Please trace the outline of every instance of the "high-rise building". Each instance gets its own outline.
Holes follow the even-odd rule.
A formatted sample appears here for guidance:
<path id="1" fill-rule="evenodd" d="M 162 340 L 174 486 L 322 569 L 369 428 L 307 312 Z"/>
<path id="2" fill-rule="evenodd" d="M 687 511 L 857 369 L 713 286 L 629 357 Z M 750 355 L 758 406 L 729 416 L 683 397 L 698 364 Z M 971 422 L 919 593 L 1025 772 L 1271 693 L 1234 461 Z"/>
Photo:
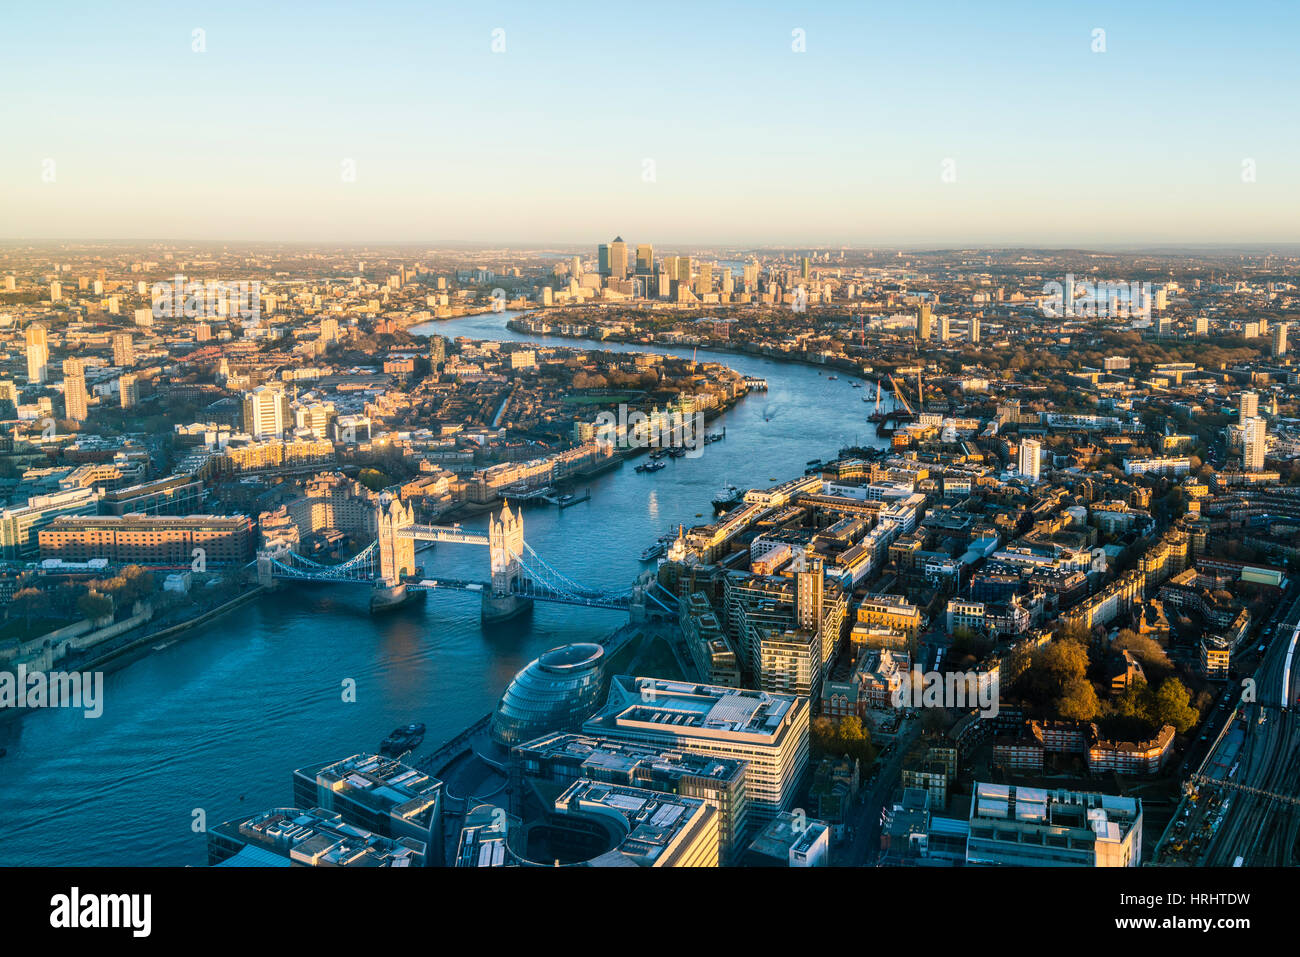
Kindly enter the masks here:
<path id="1" fill-rule="evenodd" d="M 932 314 L 930 304 L 922 304 L 919 309 L 916 335 L 918 339 L 927 340 L 931 337 L 932 328 Z"/>
<path id="2" fill-rule="evenodd" d="M 810 279 L 810 261 L 809 257 L 805 256 L 801 257 L 800 270 L 800 277 L 805 280 Z"/>
<path id="3" fill-rule="evenodd" d="M 1243 467 L 1246 471 L 1257 472 L 1264 470 L 1267 431 L 1265 422 L 1262 418 L 1254 417 L 1242 422 L 1243 432 Z"/>
<path id="4" fill-rule="evenodd" d="M 712 291 L 713 280 L 712 279 L 712 264 L 708 263 L 700 263 L 697 279 L 696 292 L 700 295 L 704 295 Z"/>
<path id="5" fill-rule="evenodd" d="M 978 344 L 980 341 L 980 319 L 977 317 L 971 317 L 969 325 L 970 332 L 968 341 L 972 344 Z"/>
<path id="6" fill-rule="evenodd" d="M 49 353 L 45 327 L 37 322 L 29 326 L 25 333 L 28 385 L 42 385 L 47 382 Z"/>
<path id="7" fill-rule="evenodd" d="M 1258 413 L 1258 394 L 1254 392 L 1241 392 L 1239 402 L 1239 423 L 1243 425 L 1250 419 L 1257 417 Z"/>
<path id="8" fill-rule="evenodd" d="M 244 395 L 243 404 L 243 426 L 245 431 L 255 439 L 283 438 L 290 421 L 289 399 L 282 385 L 278 384 L 267 384 L 259 387 Z"/>
<path id="9" fill-rule="evenodd" d="M 1041 443 L 1035 439 L 1025 438 L 1020 441 L 1018 469 L 1019 473 L 1033 482 L 1038 482 L 1040 475 Z"/>
<path id="10" fill-rule="evenodd" d="M 76 358 L 68 358 L 62 362 L 63 384 L 66 418 L 82 423 L 88 417 L 86 388 L 83 362 Z"/>
<path id="11" fill-rule="evenodd" d="M 1272 355 L 1276 357 L 1284 356 L 1287 351 L 1287 339 L 1288 323 L 1280 322 L 1272 327 Z"/>
<path id="12" fill-rule="evenodd" d="M 616 279 L 626 279 L 628 274 L 628 262 L 627 245 L 620 235 L 609 245 L 609 263 L 610 275 Z"/>
<path id="13" fill-rule="evenodd" d="M 133 340 L 131 334 L 126 332 L 122 332 L 113 334 L 112 341 L 113 359 L 114 365 L 123 368 L 131 366 L 134 362 Z"/>
<path id="14" fill-rule="evenodd" d="M 948 342 L 951 337 L 951 321 L 950 317 L 945 315 L 941 317 L 939 322 L 940 342 Z"/>
<path id="15" fill-rule="evenodd" d="M 607 277 L 611 275 L 610 256 L 610 246 L 607 244 L 599 244 L 597 253 L 598 271 L 599 275 Z"/>
<path id="16" fill-rule="evenodd" d="M 50 283 L 50 294 L 51 302 L 57 302 L 62 299 L 61 284 L 56 281 Z"/>
<path id="17" fill-rule="evenodd" d="M 582 272 L 581 257 L 576 255 L 571 258 L 570 272 L 570 276 L 575 279 L 581 278 Z"/>
<path id="18" fill-rule="evenodd" d="M 651 244 L 639 244 L 636 248 L 636 274 L 641 275 L 652 275 L 654 271 L 654 263 L 653 248 Z"/>
<path id="19" fill-rule="evenodd" d="M 140 390 L 137 376 L 129 373 L 120 377 L 119 382 L 119 391 L 121 407 L 125 409 L 138 405 L 140 397 Z"/>

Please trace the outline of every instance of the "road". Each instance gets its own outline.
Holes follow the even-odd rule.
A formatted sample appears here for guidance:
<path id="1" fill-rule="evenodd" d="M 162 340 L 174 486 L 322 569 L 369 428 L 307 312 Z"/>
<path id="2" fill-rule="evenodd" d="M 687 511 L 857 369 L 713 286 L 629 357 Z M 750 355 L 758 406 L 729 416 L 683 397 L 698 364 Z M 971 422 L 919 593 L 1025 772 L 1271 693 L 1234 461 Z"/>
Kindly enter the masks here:
<path id="1" fill-rule="evenodd" d="M 873 784 L 863 788 L 860 800 L 849 816 L 849 825 L 852 830 L 852 840 L 839 862 L 847 866 L 868 866 L 874 863 L 879 853 L 880 843 L 881 813 L 886 803 L 891 799 L 901 780 L 901 764 L 912 744 L 922 732 L 922 721 L 918 718 L 904 719 L 893 740 L 891 750 L 876 766 L 878 770 Z"/>

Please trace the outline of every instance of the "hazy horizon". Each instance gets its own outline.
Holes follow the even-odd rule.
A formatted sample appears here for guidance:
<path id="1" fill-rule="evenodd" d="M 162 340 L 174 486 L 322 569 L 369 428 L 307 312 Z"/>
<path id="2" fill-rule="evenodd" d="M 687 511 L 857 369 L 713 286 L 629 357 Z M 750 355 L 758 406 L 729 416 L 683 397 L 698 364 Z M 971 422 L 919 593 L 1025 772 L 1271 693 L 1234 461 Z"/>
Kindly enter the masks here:
<path id="1" fill-rule="evenodd" d="M 0 237 L 38 240 L 189 236 L 193 242 L 427 243 L 429 234 L 460 237 L 446 242 L 587 245 L 614 237 L 671 245 L 663 236 L 698 236 L 692 244 L 880 247 L 1226 245 L 1295 242 L 1300 204 L 1300 132 L 1290 123 L 1300 66 L 1290 48 L 1300 10 L 1283 4 L 1247 0 L 1228 17 L 1210 3 L 1161 4 L 1140 12 L 1111 1 L 1066 10 L 1013 1 L 993 10 L 948 2 L 894 9 L 760 3 L 724 12 L 668 1 L 643 18 L 597 3 L 550 10 L 512 2 L 472 11 L 404 3 L 316 6 L 308 16 L 243 2 L 219 10 L 141 2 L 129 14 L 87 3 L 15 9 L 0 44 L 0 77 L 15 92 L 0 113 L 10 147 L 0 159 Z"/>

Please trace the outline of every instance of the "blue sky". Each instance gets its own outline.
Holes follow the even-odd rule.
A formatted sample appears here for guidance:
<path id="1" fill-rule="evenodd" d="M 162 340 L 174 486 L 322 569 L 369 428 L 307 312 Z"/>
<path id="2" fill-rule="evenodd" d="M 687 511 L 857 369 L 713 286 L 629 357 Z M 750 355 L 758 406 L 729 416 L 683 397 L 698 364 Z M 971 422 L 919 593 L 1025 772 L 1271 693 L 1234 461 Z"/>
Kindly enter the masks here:
<path id="1" fill-rule="evenodd" d="M 681 243 L 901 244 L 1211 242 L 1276 242 L 1300 240 L 1299 59 L 1294 54 L 1300 4 L 1242 3 L 970 3 L 487 3 L 251 4 L 28 4 L 9 8 L 0 42 L 0 236 L 43 237 L 398 241 L 596 242 L 619 233 L 636 242 Z M 1105 29 L 1105 53 L 1092 52 L 1095 28 Z M 195 29 L 205 31 L 206 53 L 192 51 Z M 806 52 L 792 51 L 794 30 L 804 30 Z M 505 52 L 491 51 L 497 28 L 504 30 Z M 1246 160 L 1254 163 L 1255 182 L 1241 179 Z M 942 181 L 947 159 L 956 181 Z"/>

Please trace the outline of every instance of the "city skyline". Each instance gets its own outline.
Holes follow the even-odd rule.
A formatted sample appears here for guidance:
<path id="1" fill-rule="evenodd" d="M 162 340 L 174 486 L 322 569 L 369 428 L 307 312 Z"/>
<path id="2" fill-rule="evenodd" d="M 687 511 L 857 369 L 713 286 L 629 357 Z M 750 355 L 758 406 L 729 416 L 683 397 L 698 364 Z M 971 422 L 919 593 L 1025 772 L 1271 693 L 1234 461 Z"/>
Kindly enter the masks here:
<path id="1" fill-rule="evenodd" d="M 175 237 L 209 241 L 493 242 L 580 243 L 595 235 L 686 236 L 699 243 L 831 245 L 1117 245 L 1141 243 L 1269 243 L 1293 241 L 1300 181 L 1296 131 L 1283 123 L 1298 70 L 1285 45 L 1296 11 L 1254 2 L 1228 23 L 1206 3 L 1135 14 L 1113 3 L 1074 13 L 1018 4 L 988 12 L 943 2 L 925 15 L 831 5 L 812 12 L 766 3 L 737 14 L 670 5 L 645 22 L 588 14 L 555 19 L 513 3 L 451 24 L 416 6 L 390 4 L 338 31 L 339 10 L 312 21 L 253 7 L 117 19 L 86 4 L 72 16 L 80 29 L 62 32 L 48 11 L 16 11 L 0 75 L 27 94 L 4 107 L 14 147 L 0 161 L 7 239 Z"/>

